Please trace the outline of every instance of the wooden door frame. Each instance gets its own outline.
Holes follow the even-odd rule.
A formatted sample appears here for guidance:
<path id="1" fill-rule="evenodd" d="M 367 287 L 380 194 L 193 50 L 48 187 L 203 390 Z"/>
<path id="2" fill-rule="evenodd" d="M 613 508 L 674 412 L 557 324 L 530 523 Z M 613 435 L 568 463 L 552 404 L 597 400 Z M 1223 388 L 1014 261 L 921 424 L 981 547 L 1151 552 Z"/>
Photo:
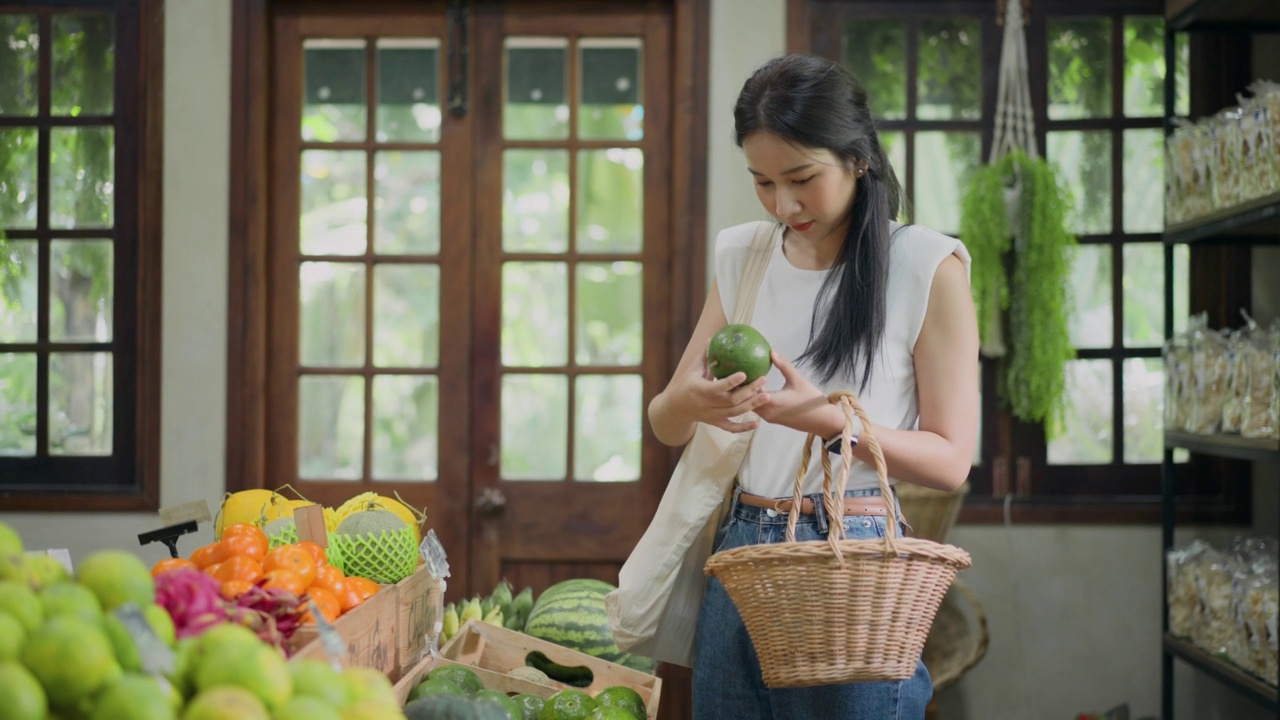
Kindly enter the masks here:
<path id="1" fill-rule="evenodd" d="M 231 115 L 229 193 L 228 341 L 225 476 L 227 492 L 268 486 L 267 439 L 270 386 L 268 380 L 269 326 L 269 244 L 271 221 L 271 184 L 272 20 L 284 0 L 232 0 Z M 701 309 L 706 265 L 707 113 L 708 105 L 710 0 L 670 0 L 674 17 L 670 96 L 673 108 L 671 153 L 672 243 L 668 267 L 660 269 L 669 276 L 673 312 L 668 334 L 667 375 L 673 372 Z M 678 456 L 673 450 L 665 464 L 647 470 L 667 478 Z M 644 512 L 655 510 L 664 482 L 656 484 Z M 468 511 L 465 498 L 457 498 L 444 513 Z"/>

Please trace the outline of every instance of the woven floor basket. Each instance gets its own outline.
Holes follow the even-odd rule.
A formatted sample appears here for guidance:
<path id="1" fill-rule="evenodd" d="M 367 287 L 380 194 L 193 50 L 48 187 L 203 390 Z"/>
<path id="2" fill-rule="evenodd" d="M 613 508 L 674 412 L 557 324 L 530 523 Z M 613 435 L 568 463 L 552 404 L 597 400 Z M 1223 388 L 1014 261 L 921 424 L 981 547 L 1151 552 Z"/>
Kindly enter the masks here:
<path id="1" fill-rule="evenodd" d="M 941 491 L 907 483 L 900 483 L 895 489 L 902 513 L 909 524 L 911 536 L 941 543 L 945 542 L 950 531 L 954 526 L 969 489 L 968 482 L 952 492 Z"/>
<path id="2" fill-rule="evenodd" d="M 772 688 L 809 686 L 859 681 L 900 680 L 912 677 L 938 607 L 959 570 L 972 565 L 967 551 L 923 539 L 898 537 L 897 522 L 887 522 L 887 537 L 871 540 L 843 539 L 842 501 L 852 461 L 851 430 L 854 413 L 862 420 L 864 431 L 860 439 L 872 452 L 883 497 L 892 499 L 883 456 L 864 411 L 850 392 L 839 392 L 830 396 L 844 411 L 846 422 L 839 474 L 833 484 L 830 453 L 823 452 L 825 507 L 831 530 L 826 541 L 795 542 L 796 513 L 789 513 L 786 542 L 738 547 L 711 556 L 704 567 L 707 574 L 720 580 L 740 613 L 757 652 L 765 684 Z M 794 488 L 794 507 L 800 506 L 803 482 L 815 436 L 809 435 Z"/>

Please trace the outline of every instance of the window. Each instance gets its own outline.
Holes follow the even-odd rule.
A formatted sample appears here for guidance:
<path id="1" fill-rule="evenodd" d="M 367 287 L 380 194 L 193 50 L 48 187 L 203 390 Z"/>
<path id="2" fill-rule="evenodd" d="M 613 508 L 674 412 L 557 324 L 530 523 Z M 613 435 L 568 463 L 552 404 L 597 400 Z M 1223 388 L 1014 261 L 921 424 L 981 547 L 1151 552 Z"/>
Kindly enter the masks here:
<path id="1" fill-rule="evenodd" d="M 83 2 L 11 4 L 0 12 L 0 268 L 0 493 L 7 509 L 137 510 L 158 508 L 159 184 L 159 65 L 161 2 Z"/>
<path id="2" fill-rule="evenodd" d="M 1188 308 L 1188 256 L 1185 245 L 1168 251 L 1163 242 L 1163 2 L 1131 0 L 1100 6 L 1051 1 L 1033 3 L 1026 31 L 1031 93 L 1039 150 L 1057 167 L 1059 180 L 1074 198 L 1070 226 L 1080 242 L 1071 259 L 1069 327 L 1077 355 L 1067 366 L 1067 420 L 1064 432 L 1047 438 L 1044 428 L 1012 419 L 995 398 L 996 365 L 984 357 L 981 445 L 972 476 L 966 516 L 995 520 L 1002 516 L 1001 500 L 1012 491 L 1017 497 L 1016 509 L 1024 519 L 1127 520 L 1158 518 L 1159 466 L 1163 450 L 1163 370 L 1160 351 L 1164 337 L 1166 252 L 1173 267 L 1174 318 L 1184 324 Z M 997 2 L 932 3 L 792 0 L 791 18 L 799 18 L 811 34 L 792 34 L 811 51 L 840 61 L 866 83 L 883 141 L 907 193 L 909 219 L 946 233 L 958 234 L 960 204 L 969 175 L 986 159 L 991 146 L 1003 28 L 997 24 Z M 1176 79 L 1186 98 L 1186 46 L 1180 46 Z M 1195 490 L 1206 495 L 1224 492 L 1218 487 Z"/>

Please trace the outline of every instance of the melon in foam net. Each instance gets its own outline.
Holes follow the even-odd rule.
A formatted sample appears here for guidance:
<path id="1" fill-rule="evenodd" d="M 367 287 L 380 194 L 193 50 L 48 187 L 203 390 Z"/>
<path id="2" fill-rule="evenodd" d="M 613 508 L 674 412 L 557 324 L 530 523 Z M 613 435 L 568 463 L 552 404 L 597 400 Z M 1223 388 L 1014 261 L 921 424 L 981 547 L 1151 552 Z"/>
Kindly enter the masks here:
<path id="1" fill-rule="evenodd" d="M 332 538 L 332 543 L 341 552 L 346 574 L 364 577 L 382 584 L 393 584 L 413 573 L 418 561 L 418 547 L 414 530 L 394 513 L 386 510 L 364 510 L 348 515 L 339 525 Z"/>

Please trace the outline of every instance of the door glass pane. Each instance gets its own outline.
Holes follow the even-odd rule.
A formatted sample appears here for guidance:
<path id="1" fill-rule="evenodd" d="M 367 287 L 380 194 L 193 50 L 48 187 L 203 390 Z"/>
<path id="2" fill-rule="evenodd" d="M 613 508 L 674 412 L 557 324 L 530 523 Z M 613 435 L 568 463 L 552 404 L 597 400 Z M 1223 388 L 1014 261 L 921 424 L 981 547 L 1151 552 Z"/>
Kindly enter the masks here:
<path id="1" fill-rule="evenodd" d="M 113 294 L 113 245 L 112 241 L 54 240 L 50 246 L 50 300 L 49 338 L 55 341 L 109 342 L 112 338 Z"/>
<path id="2" fill-rule="evenodd" d="M 1067 190 L 1073 202 L 1073 210 L 1069 213 L 1068 226 L 1071 232 L 1081 235 L 1110 233 L 1112 227 L 1111 196 L 1112 192 L 1111 171 L 1111 135 L 1109 131 L 1062 131 L 1047 133 L 1046 146 L 1047 160 L 1056 167 L 1060 186 Z"/>
<path id="3" fill-rule="evenodd" d="M 1186 117 L 1190 116 L 1189 87 L 1189 33 L 1175 33 L 1175 83 L 1176 87 L 1175 110 L 1177 116 Z M 1188 452 L 1180 449 L 1182 453 Z"/>
<path id="4" fill-rule="evenodd" d="M 1114 321 L 1112 299 L 1112 265 L 1111 246 L 1104 244 L 1089 244 L 1070 247 L 1071 269 L 1069 295 L 1073 304 L 1068 320 L 1068 329 L 1071 342 L 1076 348 L 1104 348 L 1112 346 L 1113 325 Z"/>
<path id="5" fill-rule="evenodd" d="M 375 188 L 375 251 L 380 254 L 437 254 L 440 247 L 440 153 L 436 151 L 390 151 L 376 153 L 374 174 Z"/>
<path id="6" fill-rule="evenodd" d="M 423 368 L 436 368 L 439 362 L 440 302 L 440 266 L 433 264 L 379 264 L 374 267 L 373 357 L 377 367 Z"/>
<path id="7" fill-rule="evenodd" d="M 533 367 L 564 366 L 568 361 L 568 285 L 566 264 L 561 262 L 508 262 L 503 265 L 502 286 L 503 324 L 501 334 L 502 362 L 505 367 Z"/>
<path id="8" fill-rule="evenodd" d="M 0 291 L 0 343 L 27 342 L 35 341 L 37 337 L 38 289 L 38 258 L 36 241 L 0 240 L 0 276 L 3 280 Z"/>
<path id="9" fill-rule="evenodd" d="M 569 135 L 569 118 L 567 68 L 568 40 L 563 38 L 529 37 L 512 37 L 505 40 L 506 88 L 503 116 L 504 137 L 514 140 L 537 139 L 548 140 L 567 139 Z"/>
<path id="10" fill-rule="evenodd" d="M 36 424 L 37 410 L 36 387 L 36 355 L 32 353 L 0 353 L 0 456 L 30 456 L 36 453 Z"/>
<path id="11" fill-rule="evenodd" d="M 568 248 L 568 214 L 570 190 L 568 175 L 569 154 L 567 150 L 516 150 L 504 150 L 503 237 L 503 249 L 508 252 L 565 252 Z"/>
<path id="12" fill-rule="evenodd" d="M 866 88 L 874 117 L 878 119 L 902 119 L 906 117 L 907 95 L 906 44 L 905 26 L 901 20 L 851 20 L 844 23 L 841 34 L 841 55 L 844 65 Z"/>
<path id="13" fill-rule="evenodd" d="M 565 375 L 519 375 L 505 374 L 502 378 L 501 401 L 501 432 L 500 477 L 504 480 L 561 480 L 566 476 L 568 379 Z"/>
<path id="14" fill-rule="evenodd" d="M 363 151 L 304 150 L 301 157 L 301 191 L 300 246 L 303 255 L 360 255 L 366 251 L 367 230 L 366 155 Z"/>
<path id="15" fill-rule="evenodd" d="M 385 38 L 377 41 L 378 55 L 377 67 L 378 81 L 377 138 L 381 142 L 393 141 L 438 142 L 442 116 L 439 98 L 439 40 L 435 38 Z"/>
<path id="16" fill-rule="evenodd" d="M 115 59 L 115 31 L 113 15 L 105 13 L 86 13 L 54 15 L 52 19 L 52 53 L 51 114 L 60 116 L 109 115 L 113 110 Z"/>
<path id="17" fill-rule="evenodd" d="M 309 367 L 361 367 L 365 361 L 365 268 L 364 264 L 320 262 L 302 262 L 300 269 L 299 283 L 300 297 L 300 364 Z"/>
<path id="18" fill-rule="evenodd" d="M 37 195 L 37 131 L 32 128 L 0 128 L 0 146 L 6 154 L 4 163 L 5 173 L 0 178 L 0 226 L 12 229 L 28 229 L 36 227 Z"/>
<path id="19" fill-rule="evenodd" d="M 303 42 L 305 83 L 301 133 L 303 140 L 324 142 L 365 140 L 367 132 L 367 96 L 365 84 L 366 41 L 356 39 L 310 39 Z"/>
<path id="20" fill-rule="evenodd" d="M 54 455 L 95 456 L 111 455 L 112 451 L 113 381 L 111 352 L 71 352 L 67 353 L 51 353 L 49 359 L 49 454 Z"/>
<path id="21" fill-rule="evenodd" d="M 927 120 L 977 119 L 981 117 L 981 83 L 982 77 L 980 51 L 981 37 L 980 22 L 975 18 L 923 19 L 920 24 L 918 79 L 916 117 Z"/>
<path id="22" fill-rule="evenodd" d="M 578 132 L 580 139 L 599 140 L 626 140 L 637 141 L 642 139 L 644 110 L 642 91 L 642 40 L 635 38 L 599 38 L 579 40 L 581 76 L 581 102 Z"/>
<path id="23" fill-rule="evenodd" d="M 578 154 L 577 183 L 577 207 L 579 216 L 577 227 L 577 244 L 579 252 L 640 252 L 643 244 L 643 174 L 644 156 L 640 149 L 612 148 L 600 150 L 581 150 Z"/>
<path id="24" fill-rule="evenodd" d="M 1065 395 L 1067 408 L 1063 430 L 1048 442 L 1047 457 L 1049 464 L 1108 464 L 1113 459 L 1113 372 L 1110 360 L 1074 360 L 1067 363 Z"/>
<path id="25" fill-rule="evenodd" d="M 980 134 L 975 132 L 920 132 L 916 134 L 915 163 L 915 194 L 913 206 L 915 221 L 939 232 L 950 234 L 959 233 L 959 212 L 968 179 L 980 163 Z"/>
<path id="26" fill-rule="evenodd" d="M 372 469 L 374 480 L 434 481 L 438 478 L 438 410 L 439 382 L 436 376 L 380 375 L 373 378 L 373 446 Z"/>
<path id="27" fill-rule="evenodd" d="M 576 363 L 582 365 L 624 366 L 640 364 L 643 350 L 642 335 L 642 265 L 637 262 L 616 262 L 612 263 L 581 263 L 577 265 L 577 292 Z"/>
<path id="28" fill-rule="evenodd" d="M 1164 21 L 1158 17 L 1127 17 L 1124 21 L 1125 62 L 1124 71 L 1124 114 L 1128 117 L 1161 117 L 1164 111 L 1164 90 L 1163 86 L 1165 71 L 1164 44 Z"/>
<path id="29" fill-rule="evenodd" d="M 0 18 L 0 67 L 7 68 L 0 83 L 0 116 L 31 116 L 37 114 L 38 50 L 38 19 L 37 15 L 3 14 Z"/>
<path id="30" fill-rule="evenodd" d="M 1126 243 L 1123 247 L 1123 338 L 1126 347 L 1160 347 L 1164 341 L 1164 250 L 1162 242 L 1145 243 Z"/>
<path id="31" fill-rule="evenodd" d="M 1124 463 L 1157 463 L 1161 461 L 1163 449 L 1163 383 L 1164 379 L 1163 364 L 1161 358 L 1128 358 L 1123 361 L 1124 412 Z"/>
<path id="32" fill-rule="evenodd" d="M 113 225 L 114 209 L 114 129 L 109 127 L 50 128 L 50 132 L 50 226 L 57 228 L 107 228 Z"/>
<path id="33" fill-rule="evenodd" d="M 632 482 L 640 480 L 640 471 L 643 409 L 642 394 L 642 378 L 638 375 L 586 375 L 576 377 L 575 391 L 576 405 L 575 417 L 574 476 L 576 480 L 607 482 Z"/>
<path id="34" fill-rule="evenodd" d="M 1123 131 L 1124 152 L 1123 227 L 1125 233 L 1158 233 L 1164 230 L 1164 135 L 1162 130 L 1155 128 Z"/>
<path id="35" fill-rule="evenodd" d="M 364 405 L 364 378 L 359 376 L 303 376 L 299 381 L 299 407 L 298 470 L 300 479 L 358 480 L 363 473 Z"/>
<path id="36" fill-rule="evenodd" d="M 1054 120 L 1107 117 L 1112 114 L 1111 94 L 1112 80 L 1111 45 L 1111 26 L 1108 18 L 1068 18 L 1048 20 L 1049 74 L 1048 118 Z"/>

